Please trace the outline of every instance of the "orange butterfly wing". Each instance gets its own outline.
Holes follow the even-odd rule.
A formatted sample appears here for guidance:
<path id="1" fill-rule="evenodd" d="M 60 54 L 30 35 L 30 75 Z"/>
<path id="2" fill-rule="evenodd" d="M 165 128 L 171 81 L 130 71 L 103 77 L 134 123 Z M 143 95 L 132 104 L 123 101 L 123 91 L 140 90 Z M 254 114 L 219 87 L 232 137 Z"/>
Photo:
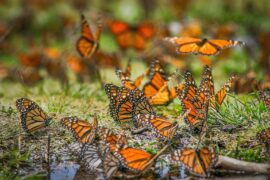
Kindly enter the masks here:
<path id="1" fill-rule="evenodd" d="M 214 55 L 218 54 L 221 50 L 226 48 L 235 46 L 240 45 L 244 45 L 244 43 L 240 41 L 226 40 L 215 40 L 201 39 L 185 37 L 181 37 L 179 38 L 176 37 L 172 38 L 166 38 L 164 39 L 176 45 L 177 47 L 177 52 L 182 53 L 189 53 L 205 55 Z"/>
<path id="2" fill-rule="evenodd" d="M 96 37 L 94 37 L 94 36 L 90 28 L 90 27 L 85 18 L 84 15 L 81 15 L 81 21 L 82 25 L 81 26 L 82 30 L 81 32 L 81 36 L 77 42 L 76 46 L 77 50 L 82 57 L 87 58 L 85 57 L 90 57 L 94 54 L 98 47 L 98 41 L 100 36 L 101 30 L 101 25 L 98 26 L 96 33 Z"/>
<path id="3" fill-rule="evenodd" d="M 144 37 L 146 39 L 152 38 L 154 34 L 154 28 L 153 24 L 149 23 L 143 23 L 140 25 L 139 26 L 137 30 L 137 33 Z"/>
<path id="4" fill-rule="evenodd" d="M 132 116 L 133 114 L 134 121 L 136 121 L 136 117 L 140 114 L 150 114 L 154 113 L 155 114 L 153 107 L 151 105 L 148 100 L 144 95 L 144 93 L 137 88 L 133 90 L 132 89 L 131 96 L 132 100 L 134 104 L 133 103 Z"/>
<path id="5" fill-rule="evenodd" d="M 196 175 L 203 177 L 208 177 L 210 168 L 215 164 L 217 157 L 216 159 L 216 154 L 215 152 L 211 152 L 208 148 L 197 149 L 199 150 L 188 148 L 184 148 L 186 149 L 178 150 L 174 151 L 170 156 L 171 160 L 176 163 L 178 164 L 182 164 L 186 166 L 190 172 Z"/>
<path id="6" fill-rule="evenodd" d="M 40 66 L 42 62 L 41 63 L 42 56 L 41 54 L 37 52 L 33 52 L 32 54 L 19 54 L 18 58 L 20 62 L 23 66 L 31 67 L 35 67 L 35 68 Z"/>
<path id="7" fill-rule="evenodd" d="M 198 91 L 197 92 L 197 87 L 190 72 L 186 72 L 185 75 L 185 89 L 180 98 L 182 106 L 183 112 L 190 110 L 189 114 L 184 118 L 186 122 L 190 124 L 190 125 L 193 130 L 197 129 L 198 130 L 203 124 L 207 117 L 208 106 L 209 92 L 205 89 Z"/>
<path id="8" fill-rule="evenodd" d="M 133 115 L 132 117 L 133 103 L 131 97 L 131 91 L 128 89 L 124 87 L 121 87 L 120 91 L 119 89 L 119 103 L 116 110 L 117 116 L 117 121 L 122 122 L 128 122 L 132 121 Z"/>
<path id="9" fill-rule="evenodd" d="M 111 152 L 113 152 L 118 149 L 118 148 L 123 146 L 127 144 L 127 140 L 125 135 L 121 134 L 114 134 L 111 130 L 106 128 L 103 128 L 99 130 L 99 135 L 102 141 L 101 143 L 102 143 L 105 148 L 108 147 Z M 105 151 L 104 147 L 102 150 L 103 151 Z"/>
<path id="10" fill-rule="evenodd" d="M 87 121 L 80 120 L 76 117 L 67 117 L 62 119 L 61 120 L 61 124 L 65 127 L 71 130 L 78 141 L 82 143 L 92 143 L 95 137 L 97 129 L 98 123 L 96 117 L 94 117 L 94 121 L 93 124 L 88 123 Z"/>
<path id="11" fill-rule="evenodd" d="M 136 49 L 140 51 L 140 50 L 144 50 L 146 46 L 147 40 L 153 37 L 154 33 L 154 28 L 152 24 L 148 23 L 143 23 L 138 26 L 139 27 L 133 28 L 137 30 L 134 33 L 134 39 L 135 39 L 133 43 L 133 45 Z"/>
<path id="12" fill-rule="evenodd" d="M 121 21 L 114 20 L 109 23 L 109 27 L 111 31 L 116 37 L 117 42 L 120 47 L 124 49 L 128 48 L 128 47 L 132 46 L 133 39 L 132 34 L 130 31 L 129 25 L 128 24 Z"/>
<path id="13" fill-rule="evenodd" d="M 146 83 L 143 88 L 143 91 L 145 95 L 147 98 L 151 98 L 153 96 L 166 84 L 167 80 L 165 76 L 164 71 L 161 66 L 159 62 L 160 61 L 154 61 L 156 62 L 152 63 L 150 70 L 151 77 L 150 82 Z"/>
<path id="14" fill-rule="evenodd" d="M 84 74 L 87 70 L 85 69 L 87 66 L 85 61 L 84 61 L 80 58 L 76 56 L 71 55 L 67 57 L 67 64 L 68 66 L 74 73 L 79 74 Z"/>
<path id="15" fill-rule="evenodd" d="M 147 114 L 141 115 L 140 113 L 137 117 L 138 122 L 142 123 L 145 126 L 149 126 L 155 133 L 157 135 L 162 138 L 167 139 L 172 139 L 176 132 L 178 125 L 177 123 L 173 123 L 168 120 L 167 118 L 159 116 Z"/>
<path id="16" fill-rule="evenodd" d="M 125 147 L 114 152 L 114 153 L 119 159 L 121 161 L 122 165 L 131 170 L 136 171 L 142 171 L 149 165 L 149 161 L 152 159 L 152 155 L 148 153 L 143 150 L 129 147 Z"/>
<path id="17" fill-rule="evenodd" d="M 139 87 L 141 83 L 148 71 L 145 72 L 136 78 L 134 82 L 130 79 L 131 73 L 131 67 L 129 63 L 125 71 L 123 72 L 122 70 L 118 69 L 114 72 L 116 72 L 116 74 L 121 81 L 122 86 L 123 86 L 128 89 L 132 90 Z"/>
<path id="18" fill-rule="evenodd" d="M 109 27 L 111 31 L 116 37 L 117 42 L 122 49 L 130 48 L 132 47 L 136 49 L 137 50 L 141 50 L 145 49 L 146 44 L 146 40 L 152 37 L 154 33 L 154 27 L 149 23 L 144 23 L 140 25 L 137 27 L 129 26 L 127 23 L 115 20 L 110 22 Z"/>
<path id="19" fill-rule="evenodd" d="M 225 84 L 211 99 L 210 105 L 214 108 L 215 108 L 217 104 L 220 105 L 222 104 L 226 96 L 230 89 L 235 78 L 235 76 L 230 77 L 229 79 Z"/>

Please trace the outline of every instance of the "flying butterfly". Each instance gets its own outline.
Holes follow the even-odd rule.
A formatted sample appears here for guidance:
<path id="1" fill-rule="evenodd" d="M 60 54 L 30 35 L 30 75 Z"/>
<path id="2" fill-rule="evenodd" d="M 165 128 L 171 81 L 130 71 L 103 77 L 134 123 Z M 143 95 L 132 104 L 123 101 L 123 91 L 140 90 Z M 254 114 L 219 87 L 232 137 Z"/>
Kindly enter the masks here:
<path id="1" fill-rule="evenodd" d="M 259 96 L 264 103 L 266 107 L 270 110 L 270 88 L 268 89 L 267 89 L 259 91 Z"/>
<path id="2" fill-rule="evenodd" d="M 146 126 L 153 130 L 156 135 L 161 138 L 169 140 L 172 139 L 176 132 L 178 126 L 177 122 L 174 123 L 170 121 L 165 117 L 159 116 L 152 114 L 139 114 L 137 117 L 137 121 L 143 125 L 144 126 Z"/>
<path id="3" fill-rule="evenodd" d="M 165 74 L 163 69 L 159 61 L 157 60 L 151 64 L 149 75 L 150 73 L 150 81 L 144 85 L 143 90 L 143 91 L 145 95 L 149 100 L 152 105 L 162 105 L 167 104 L 173 100 L 176 96 L 176 88 L 183 88 L 183 86 L 175 87 L 169 89 L 168 84 L 168 79 Z"/>
<path id="4" fill-rule="evenodd" d="M 152 38 L 154 34 L 154 26 L 150 23 L 143 23 L 137 26 L 131 26 L 128 24 L 124 22 L 116 20 L 113 20 L 109 22 L 109 28 L 111 32 L 115 35 L 117 42 L 121 49 L 126 50 L 124 49 L 130 48 L 134 48 L 139 51 L 143 50 L 146 48 L 146 44 L 148 40 Z"/>
<path id="5" fill-rule="evenodd" d="M 88 57 L 89 58 L 97 51 L 99 44 L 98 43 L 101 34 L 102 28 L 102 26 L 100 22 L 99 22 L 94 36 L 92 30 L 85 17 L 82 13 L 81 15 L 81 36 L 78 40 L 76 44 L 77 51 L 78 51 L 81 56 L 81 57 L 86 58 Z"/>
<path id="6" fill-rule="evenodd" d="M 21 123 L 24 130 L 28 133 L 32 133 L 44 127 L 48 126 L 52 118 L 47 115 L 36 103 L 29 99 L 25 98 L 21 98 L 16 100 L 16 107 L 20 114 Z"/>
<path id="7" fill-rule="evenodd" d="M 86 121 L 78 119 L 80 118 L 74 117 L 66 117 L 61 119 L 61 124 L 72 131 L 75 137 L 79 142 L 83 143 L 87 143 L 91 144 L 96 136 L 97 131 L 98 127 L 98 123 L 96 115 L 94 116 L 94 120 L 92 124 L 91 124 Z"/>
<path id="8" fill-rule="evenodd" d="M 203 39 L 194 38 L 186 37 L 174 37 L 170 38 L 165 38 L 166 41 L 168 41 L 173 44 L 177 47 L 177 50 L 175 50 L 179 53 L 188 53 L 204 55 L 217 55 L 222 50 L 226 48 L 232 47 L 240 45 L 244 45 L 244 42 L 231 40 L 221 40 L 217 39 L 209 40 L 205 38 Z"/>
<path id="9" fill-rule="evenodd" d="M 170 154 L 169 157 L 170 162 L 183 165 L 193 174 L 202 177 L 208 177 L 209 175 L 209 170 L 216 164 L 217 160 L 217 154 L 212 150 L 206 147 L 199 149 L 185 148 L 177 150 Z"/>

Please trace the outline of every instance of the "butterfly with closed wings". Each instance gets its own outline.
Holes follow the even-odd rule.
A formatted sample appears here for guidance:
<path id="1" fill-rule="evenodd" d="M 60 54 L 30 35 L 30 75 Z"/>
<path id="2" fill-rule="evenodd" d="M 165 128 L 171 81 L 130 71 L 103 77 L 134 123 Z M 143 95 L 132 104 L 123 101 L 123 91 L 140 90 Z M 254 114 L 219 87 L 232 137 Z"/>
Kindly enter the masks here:
<path id="1" fill-rule="evenodd" d="M 82 13 L 81 15 L 81 36 L 78 40 L 76 44 L 76 48 L 80 55 L 84 58 L 89 58 L 97 51 L 99 44 L 99 39 L 101 34 L 102 28 L 102 24 L 99 22 L 94 36 L 92 30 L 85 17 Z"/>
<path id="2" fill-rule="evenodd" d="M 47 115 L 36 103 L 29 99 L 25 98 L 21 98 L 16 100 L 16 105 L 17 109 L 20 113 L 20 117 L 22 126 L 24 130 L 28 133 L 32 133 L 49 125 L 50 122 L 52 118 Z"/>
<path id="3" fill-rule="evenodd" d="M 177 150 L 176 150 L 169 155 L 169 160 L 170 162 L 178 164 L 183 165 L 189 170 L 189 172 L 195 175 L 202 177 L 209 177 L 209 172 L 212 167 L 216 164 L 217 160 L 217 154 L 213 150 L 206 147 L 204 147 L 199 149 L 185 148 Z"/>
<path id="4" fill-rule="evenodd" d="M 91 124 L 86 121 L 78 119 L 80 118 L 74 117 L 66 117 L 61 119 L 61 124 L 72 131 L 75 137 L 79 142 L 83 143 L 87 143 L 91 144 L 96 136 L 97 131 L 98 127 L 98 123 L 96 115 L 94 116 L 94 120 L 92 124 Z"/>
<path id="5" fill-rule="evenodd" d="M 151 64 L 150 71 L 150 81 L 145 84 L 143 88 L 143 90 L 145 97 L 149 99 L 149 102 L 153 105 L 162 105 L 170 103 L 176 96 L 176 90 L 177 88 L 179 93 L 184 89 L 184 85 L 182 84 L 179 85 L 175 87 L 169 88 L 168 85 L 168 80 L 160 63 L 157 59 L 156 61 L 155 61 Z"/>

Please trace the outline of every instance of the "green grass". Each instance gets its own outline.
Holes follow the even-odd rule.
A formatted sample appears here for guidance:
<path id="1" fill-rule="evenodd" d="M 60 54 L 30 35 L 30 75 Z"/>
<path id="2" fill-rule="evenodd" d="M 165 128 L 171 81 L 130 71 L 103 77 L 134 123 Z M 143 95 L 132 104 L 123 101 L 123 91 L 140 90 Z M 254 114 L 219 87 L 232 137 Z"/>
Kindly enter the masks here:
<path id="1" fill-rule="evenodd" d="M 0 129 L 1 133 L 0 142 L 0 149 L 1 159 L 5 158 L 9 158 L 17 163 L 16 157 L 10 156 L 6 156 L 3 152 L 11 152 L 15 151 L 20 152 L 20 156 L 24 157 L 32 151 L 31 155 L 35 154 L 38 158 L 30 162 L 34 165 L 41 163 L 39 158 L 43 158 L 42 152 L 46 152 L 47 135 L 50 134 L 52 138 L 52 151 L 57 158 L 61 160 L 62 147 L 75 141 L 71 133 L 60 126 L 60 119 L 67 116 L 77 116 L 82 119 L 92 122 L 94 114 L 97 113 L 99 125 L 107 127 L 117 132 L 124 129 L 127 134 L 131 146 L 142 148 L 151 153 L 157 152 L 164 143 L 157 140 L 150 140 L 147 136 L 141 135 L 132 136 L 130 131 L 133 127 L 129 124 L 122 126 L 118 123 L 113 121 L 109 114 L 108 99 L 104 91 L 98 82 L 92 83 L 78 83 L 72 80 L 68 88 L 62 89 L 60 84 L 56 81 L 49 78 L 33 87 L 27 87 L 17 82 L 11 82 L 5 81 L 1 83 L 0 95 Z M 259 99 L 257 93 L 253 93 L 248 95 L 239 95 L 229 94 L 221 107 L 217 110 L 210 108 L 209 112 L 208 123 L 209 128 L 208 135 L 203 139 L 202 144 L 216 147 L 219 154 L 250 161 L 262 162 L 268 160 L 264 153 L 264 146 L 260 144 L 256 138 L 256 133 L 263 129 L 270 127 L 270 113 L 264 105 Z M 54 118 L 48 130 L 35 134 L 37 139 L 33 139 L 23 132 L 20 122 L 19 115 L 14 104 L 17 98 L 26 97 L 31 99 L 41 106 L 48 115 Z M 178 121 L 180 125 L 178 132 L 179 136 L 172 141 L 172 147 L 177 148 L 182 141 L 182 137 L 187 140 L 185 146 L 197 147 L 199 136 L 191 134 L 188 130 L 188 125 L 178 118 L 181 113 L 180 101 L 176 98 L 172 103 L 167 106 L 154 107 L 158 113 L 168 117 L 172 121 Z M 111 70 L 106 70 L 101 73 L 108 83 L 120 84 L 116 77 L 110 75 L 115 73 Z M 217 81 L 215 75 L 218 71 L 214 67 L 214 79 L 218 87 L 226 81 Z M 5 165 L 0 170 L 2 174 L 12 175 L 6 173 L 11 166 Z M 133 70 L 137 72 L 142 67 L 141 63 L 135 63 Z M 21 138 L 20 145 L 17 138 Z M 21 146 L 19 151 L 18 146 Z"/>

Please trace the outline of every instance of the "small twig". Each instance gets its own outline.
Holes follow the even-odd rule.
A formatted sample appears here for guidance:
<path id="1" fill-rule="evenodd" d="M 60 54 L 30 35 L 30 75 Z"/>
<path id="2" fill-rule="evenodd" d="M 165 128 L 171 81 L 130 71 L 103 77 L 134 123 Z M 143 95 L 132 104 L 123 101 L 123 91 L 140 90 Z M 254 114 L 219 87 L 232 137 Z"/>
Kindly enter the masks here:
<path id="1" fill-rule="evenodd" d="M 216 165 L 217 166 L 221 167 L 225 169 L 238 171 L 242 171 L 250 173 L 251 173 L 270 174 L 270 164 L 258 163 L 249 162 L 235 159 L 233 158 L 228 157 L 219 155 L 218 161 Z"/>
<path id="2" fill-rule="evenodd" d="M 149 128 L 147 127 L 141 127 L 143 128 L 136 129 L 131 131 L 132 134 L 139 134 L 145 131 L 149 130 Z"/>
<path id="3" fill-rule="evenodd" d="M 31 178 L 31 177 L 39 175 L 44 175 L 45 176 L 46 175 L 46 171 L 42 170 L 38 171 L 36 171 L 32 173 L 29 173 L 25 176 L 21 177 L 22 180 Z"/>
<path id="4" fill-rule="evenodd" d="M 47 179 L 50 180 L 50 145 L 51 141 L 50 134 L 48 135 L 47 150 L 47 171 L 48 175 L 47 173 Z"/>

